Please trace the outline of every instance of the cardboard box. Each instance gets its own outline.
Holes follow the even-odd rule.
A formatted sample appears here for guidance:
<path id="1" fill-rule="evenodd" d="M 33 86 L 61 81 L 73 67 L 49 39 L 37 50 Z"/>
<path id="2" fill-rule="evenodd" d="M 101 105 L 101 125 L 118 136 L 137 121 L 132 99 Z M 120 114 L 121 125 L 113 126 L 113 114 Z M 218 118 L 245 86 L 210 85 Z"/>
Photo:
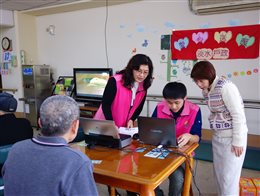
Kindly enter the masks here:
<path id="1" fill-rule="evenodd" d="M 260 196 L 260 178 L 252 178 L 252 180 L 256 188 L 257 196 Z"/>
<path id="2" fill-rule="evenodd" d="M 257 196 L 256 193 L 256 188 L 253 182 L 250 178 L 241 177 L 240 180 L 240 196 Z"/>

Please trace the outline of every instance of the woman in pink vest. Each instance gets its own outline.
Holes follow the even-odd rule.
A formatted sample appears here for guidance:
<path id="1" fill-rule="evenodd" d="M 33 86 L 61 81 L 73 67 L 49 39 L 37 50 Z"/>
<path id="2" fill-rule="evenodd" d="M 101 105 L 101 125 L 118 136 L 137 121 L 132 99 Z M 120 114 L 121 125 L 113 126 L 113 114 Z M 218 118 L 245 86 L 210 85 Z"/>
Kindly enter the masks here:
<path id="1" fill-rule="evenodd" d="M 132 128 L 134 123 L 134 122 L 141 112 L 146 99 L 147 90 L 151 85 L 153 77 L 153 65 L 151 59 L 147 56 L 143 54 L 135 54 L 129 61 L 126 67 L 122 70 L 118 72 L 112 77 L 109 80 L 104 91 L 102 103 L 93 119 L 99 119 L 114 120 L 116 127 L 123 127 Z M 127 195 L 135 195 L 137 194 L 127 191 Z M 116 189 L 116 195 L 119 196 L 120 195 Z"/>
<path id="2" fill-rule="evenodd" d="M 189 142 L 199 142 L 201 137 L 201 126 L 202 128 L 201 112 L 199 106 L 188 101 L 187 98 L 187 91 L 185 85 L 181 83 L 177 82 L 170 82 L 164 87 L 163 92 L 163 96 L 165 100 L 157 104 L 152 116 L 153 117 L 170 119 L 174 119 L 176 124 L 176 136 L 179 148 L 183 146 Z M 181 195 L 183 187 L 184 179 L 184 169 L 185 165 L 183 164 L 172 173 L 169 177 L 169 196 L 174 196 Z M 161 191 L 158 186 L 155 190 L 156 196 L 163 195 L 162 190 Z"/>
<path id="3" fill-rule="evenodd" d="M 118 127 L 125 127 L 129 128 L 133 127 L 133 123 L 141 112 L 146 98 L 147 90 L 151 85 L 152 81 L 153 69 L 153 65 L 151 59 L 147 56 L 143 54 L 135 54 L 130 60 L 125 68 L 109 79 L 109 80 L 104 91 L 102 103 L 94 118 L 95 119 L 100 119 L 113 120 Z"/>

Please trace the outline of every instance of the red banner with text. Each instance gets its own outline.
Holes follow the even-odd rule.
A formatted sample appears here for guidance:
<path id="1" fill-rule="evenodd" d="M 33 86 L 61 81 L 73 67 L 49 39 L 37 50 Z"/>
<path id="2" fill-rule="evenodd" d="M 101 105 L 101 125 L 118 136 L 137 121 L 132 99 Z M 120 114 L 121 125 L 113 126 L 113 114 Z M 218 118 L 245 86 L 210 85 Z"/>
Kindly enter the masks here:
<path id="1" fill-rule="evenodd" d="M 203 29 L 188 30 L 172 31 L 171 42 L 172 59 L 191 60 L 208 60 L 212 59 L 216 60 L 231 59 L 244 59 L 259 58 L 259 47 L 260 25 L 249 25 L 247 26 L 225 27 L 221 28 Z"/>

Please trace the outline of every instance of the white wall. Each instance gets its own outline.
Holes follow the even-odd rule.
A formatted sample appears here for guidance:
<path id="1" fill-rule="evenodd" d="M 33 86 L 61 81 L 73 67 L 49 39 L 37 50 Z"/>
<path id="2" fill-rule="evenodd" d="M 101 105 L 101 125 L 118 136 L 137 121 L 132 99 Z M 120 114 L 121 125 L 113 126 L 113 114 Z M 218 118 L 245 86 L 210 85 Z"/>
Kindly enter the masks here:
<path id="1" fill-rule="evenodd" d="M 160 56 L 166 52 L 160 50 L 160 36 L 164 34 L 171 34 L 172 29 L 191 29 L 229 26 L 232 24 L 240 25 L 255 24 L 259 24 L 259 11 L 254 11 L 235 13 L 204 16 L 197 16 L 191 13 L 188 8 L 188 3 L 185 1 L 144 1 L 140 2 L 109 7 L 107 30 L 108 49 L 109 65 L 115 69 L 120 69 L 124 67 L 132 54 L 132 50 L 136 48 L 138 53 L 146 53 L 151 57 L 155 65 L 155 82 L 160 85 L 153 85 L 150 90 L 151 93 L 156 92 L 156 94 L 161 93 L 157 89 L 158 86 L 164 86 L 166 82 L 166 65 L 160 63 Z M 46 63 L 55 67 L 55 73 L 64 74 L 72 74 L 72 67 L 103 67 L 107 65 L 106 61 L 104 40 L 105 8 L 97 8 L 95 9 L 85 10 L 39 17 L 37 19 L 38 42 L 40 51 L 39 58 L 40 63 Z M 50 25 L 55 25 L 56 29 L 56 36 L 50 36 L 45 29 Z M 143 40 L 148 40 L 148 47 L 142 47 Z M 169 23 L 167 27 L 166 23 Z"/>
<path id="2" fill-rule="evenodd" d="M 11 72 L 7 75 L 2 75 L 2 84 L 3 88 L 10 89 L 16 89 L 19 90 L 12 95 L 18 100 L 21 98 L 23 98 L 23 89 L 22 76 L 21 67 L 20 50 L 25 50 L 27 59 L 26 58 L 26 63 L 37 63 L 38 59 L 37 41 L 36 36 L 37 38 L 35 19 L 35 17 L 20 13 L 15 11 L 13 16 L 14 20 L 14 27 L 5 28 L 1 28 L 1 38 L 6 36 L 12 40 L 12 49 L 13 47 L 12 55 L 17 55 L 17 66 L 15 67 L 10 66 L 10 70 Z M 18 101 L 18 105 L 17 110 L 19 112 L 24 112 L 24 102 Z M 1 63 L 2 61 L 2 54 L 1 56 Z"/>
<path id="3" fill-rule="evenodd" d="M 20 50 L 24 50 L 26 58 L 25 59 L 25 64 L 37 64 L 38 62 L 38 52 L 39 50 L 37 46 L 37 41 L 36 22 L 36 18 L 33 16 L 25 14 L 16 11 L 15 16 L 17 25 L 16 25 L 18 41 L 19 44 L 17 48 L 20 54 Z M 20 60 L 19 63 L 21 63 Z"/>
<path id="4" fill-rule="evenodd" d="M 17 100 L 22 97 L 22 91 L 20 88 L 21 81 L 20 70 L 19 66 L 15 67 L 12 67 L 9 63 L 9 67 L 10 73 L 7 75 L 1 75 L 2 81 L 2 87 L 6 89 L 15 89 L 19 90 L 14 93 L 12 92 L 7 92 L 9 93 L 14 95 L 14 96 Z M 0 29 L 0 35 L 1 33 L 0 39 L 2 40 L 3 37 L 8 37 L 11 41 L 12 39 L 12 46 L 13 50 L 11 51 L 12 55 L 17 55 L 16 46 L 17 48 L 17 40 L 15 30 L 15 26 L 13 27 L 2 26 Z M 22 107 L 22 103 L 18 102 L 18 106 L 17 111 L 22 111 L 23 105 Z M 3 60 L 3 54 L 2 49 L 1 47 L 0 58 L 1 59 L 0 62 L 4 61 Z M 12 21 L 13 19 L 13 14 L 12 16 Z M 4 19 L 7 20 L 9 19 Z"/>

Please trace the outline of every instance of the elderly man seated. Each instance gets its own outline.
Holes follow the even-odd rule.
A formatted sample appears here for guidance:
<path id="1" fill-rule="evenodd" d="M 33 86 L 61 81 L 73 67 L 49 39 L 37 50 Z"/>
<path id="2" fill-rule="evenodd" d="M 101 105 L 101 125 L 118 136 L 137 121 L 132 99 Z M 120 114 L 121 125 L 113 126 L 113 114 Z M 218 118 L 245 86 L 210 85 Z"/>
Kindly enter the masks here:
<path id="1" fill-rule="evenodd" d="M 2 170 L 4 181 L 4 195 L 49 195 L 53 196 L 57 195 L 78 195 L 82 195 L 97 196 L 98 194 L 95 182 L 93 176 L 93 166 L 91 161 L 86 155 L 81 152 L 71 148 L 67 145 L 76 137 L 79 124 L 79 107 L 74 99 L 67 96 L 56 95 L 48 98 L 41 104 L 40 113 L 39 124 L 41 128 L 41 134 L 31 139 L 18 142 L 12 146 L 7 159 Z"/>

